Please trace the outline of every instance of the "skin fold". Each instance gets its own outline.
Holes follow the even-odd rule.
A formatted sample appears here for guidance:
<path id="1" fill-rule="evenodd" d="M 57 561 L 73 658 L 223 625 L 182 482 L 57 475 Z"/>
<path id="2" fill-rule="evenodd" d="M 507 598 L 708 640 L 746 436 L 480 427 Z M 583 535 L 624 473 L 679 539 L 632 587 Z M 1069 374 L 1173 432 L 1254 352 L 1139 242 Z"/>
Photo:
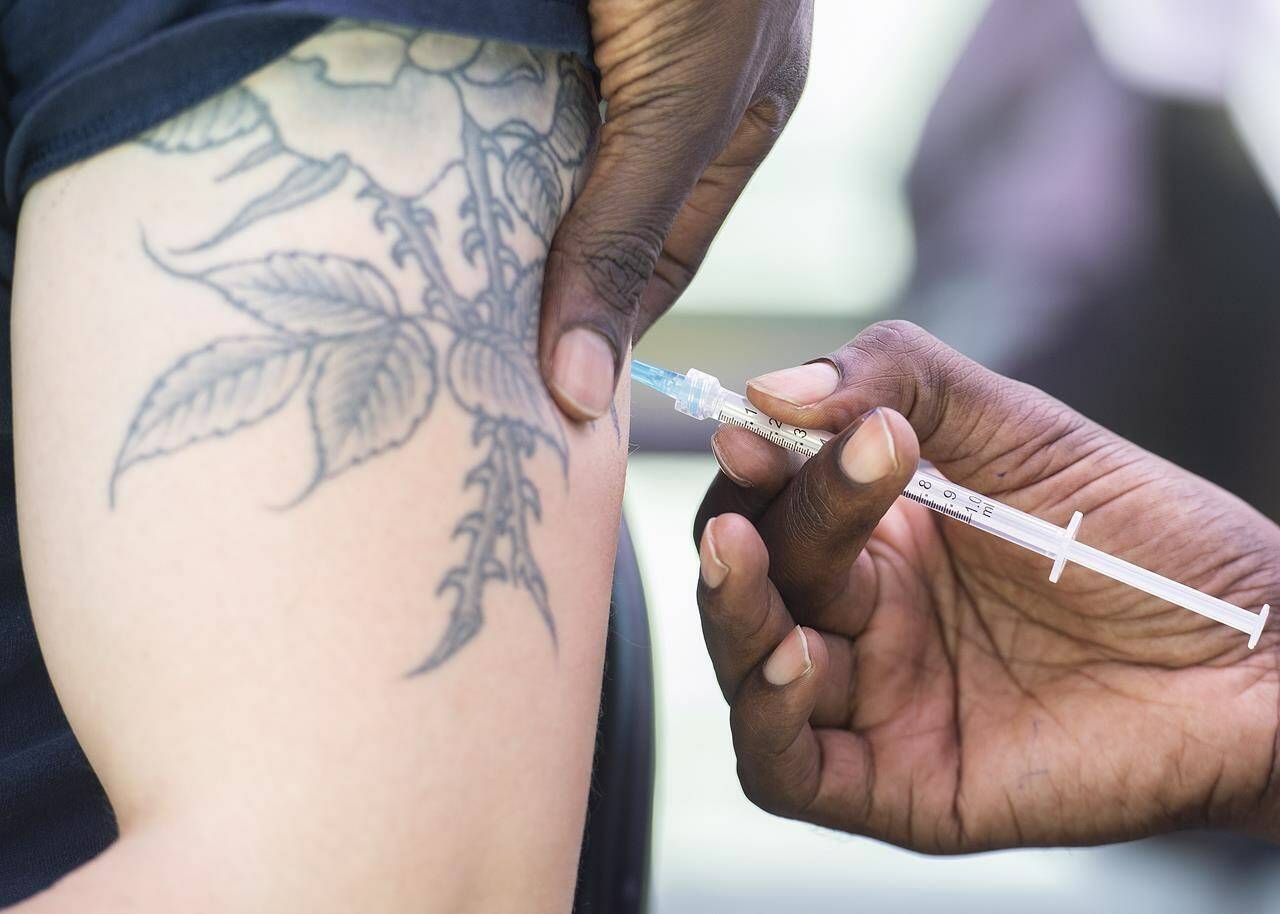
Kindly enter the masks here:
<path id="1" fill-rule="evenodd" d="M 1280 636 L 1268 630 L 1254 652 L 1236 631 L 1073 566 L 1053 586 L 1047 561 L 898 497 L 922 455 L 951 480 L 1057 524 L 1083 511 L 1080 540 L 1252 611 L 1280 597 L 1280 529 L 1240 500 L 1103 429 L 1038 390 L 991 373 L 908 323 L 876 325 L 796 380 L 775 373 L 752 381 L 748 395 L 759 409 L 790 424 L 844 432 L 799 470 L 783 453 L 740 429 L 719 430 L 715 450 L 725 471 L 713 482 L 697 517 L 703 572 L 698 594 L 709 652 L 728 702 L 741 782 L 748 796 L 765 810 L 932 853 L 957 853 L 1015 846 L 1105 843 L 1190 827 L 1228 828 L 1276 838 L 1276 748 L 1280 676 Z"/>

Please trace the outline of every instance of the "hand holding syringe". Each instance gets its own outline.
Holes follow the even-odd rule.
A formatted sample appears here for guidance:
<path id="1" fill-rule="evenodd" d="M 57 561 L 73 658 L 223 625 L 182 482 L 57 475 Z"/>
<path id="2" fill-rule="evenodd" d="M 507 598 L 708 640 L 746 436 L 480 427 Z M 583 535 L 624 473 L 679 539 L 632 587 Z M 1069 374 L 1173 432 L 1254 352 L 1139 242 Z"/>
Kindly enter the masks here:
<path id="1" fill-rule="evenodd" d="M 1075 541 L 1083 516 L 1077 511 L 1065 527 L 1059 527 L 995 501 L 924 470 L 917 470 L 902 495 L 933 510 L 1053 560 L 1049 578 L 1055 584 L 1069 561 L 1248 634 L 1248 647 L 1255 647 L 1267 620 L 1270 606 L 1265 605 L 1256 614 Z M 826 432 L 796 427 L 759 413 L 742 395 L 724 389 L 714 377 L 693 369 L 684 375 L 633 360 L 631 378 L 673 398 L 677 410 L 699 420 L 708 419 L 750 430 L 775 444 L 806 457 L 814 456 L 832 436 Z"/>
<path id="2" fill-rule="evenodd" d="M 1097 843 L 1136 838 L 1184 826 L 1239 829 L 1280 839 L 1280 773 L 1275 764 L 1280 642 L 1269 629 L 1249 652 L 1235 630 L 1088 571 L 1071 571 L 1066 587 L 1043 577 L 1055 561 L 1079 562 L 1256 634 L 1263 620 L 1244 609 L 1280 599 L 1280 527 L 1239 499 L 1118 437 L 1040 391 L 985 369 L 910 324 L 875 325 L 825 359 L 753 379 L 748 402 L 721 394 L 706 378 L 650 373 L 645 379 L 677 398 L 682 408 L 753 429 L 720 428 L 712 439 L 720 468 L 694 517 L 700 559 L 697 600 L 708 656 L 727 702 L 739 777 L 749 798 L 771 812 L 935 853 L 972 852 L 1012 846 Z M 1060 528 L 1012 510 L 1009 505 L 1089 513 L 1081 537 L 1224 598 L 1208 597 L 1075 542 Z M 999 484 L 1000 503 L 917 468 L 921 453 L 956 481 L 973 488 Z M 811 456 L 801 467 L 759 434 Z M 843 430 L 814 452 L 811 428 Z M 948 518 L 900 500 L 906 491 Z"/>

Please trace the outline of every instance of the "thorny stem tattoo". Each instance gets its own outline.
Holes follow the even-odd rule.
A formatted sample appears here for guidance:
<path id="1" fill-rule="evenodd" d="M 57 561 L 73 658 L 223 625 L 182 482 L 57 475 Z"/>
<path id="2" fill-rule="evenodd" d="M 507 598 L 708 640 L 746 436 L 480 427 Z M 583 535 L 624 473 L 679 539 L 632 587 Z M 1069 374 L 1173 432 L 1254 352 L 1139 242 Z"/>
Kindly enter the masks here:
<path id="1" fill-rule="evenodd" d="M 159 267 L 184 281 L 205 285 L 262 327 L 259 335 L 223 337 L 183 356 L 152 384 L 128 427 L 110 478 L 109 497 L 114 507 L 121 475 L 142 463 L 262 422 L 303 397 L 313 433 L 314 473 L 289 506 L 308 498 L 326 481 L 409 441 L 428 416 L 442 389 L 471 417 L 471 440 L 482 456 L 463 483 L 477 502 L 456 526 L 455 539 L 466 546 L 461 562 L 447 571 L 437 591 L 452 603 L 444 634 L 412 673 L 434 670 L 475 637 L 484 624 L 484 596 L 489 582 L 509 581 L 528 595 L 556 642 L 549 595 L 532 546 L 530 528 L 540 520 L 540 496 L 525 467 L 540 447 L 550 449 L 567 475 L 565 432 L 536 367 L 542 258 L 522 263 L 512 238 L 531 231 L 544 252 L 589 154 L 597 119 L 594 91 L 580 66 L 567 56 L 540 55 L 515 46 L 453 39 L 391 27 L 338 23 L 326 35 L 346 31 L 403 46 L 398 64 L 390 67 L 384 84 L 394 86 L 404 78 L 444 80 L 458 100 L 461 126 L 455 158 L 410 194 L 388 186 L 355 154 L 309 155 L 275 118 L 266 99 L 239 85 L 149 131 L 137 140 L 156 154 L 201 156 L 232 143 L 255 144 L 219 181 L 268 166 L 284 172 L 272 188 L 248 200 L 230 221 L 194 247 L 157 252 L 143 232 L 143 248 Z M 251 259 L 217 259 L 220 246 L 252 226 L 342 192 L 365 212 L 387 244 L 388 262 L 413 279 L 419 300 L 404 303 L 380 266 L 333 250 L 273 250 Z M 552 86 L 558 87 L 549 128 L 516 117 L 487 128 L 468 106 L 468 90 L 518 91 Z M 309 56 L 305 43 L 287 64 L 338 91 L 348 88 L 322 57 Z M 459 199 L 460 239 L 440 230 L 436 191 L 448 185 Z M 463 262 L 481 274 L 481 283 L 458 283 L 448 265 Z M 200 270 L 184 268 L 184 257 L 206 251 L 216 262 Z M 447 335 L 447 349 L 441 358 L 428 327 Z"/>

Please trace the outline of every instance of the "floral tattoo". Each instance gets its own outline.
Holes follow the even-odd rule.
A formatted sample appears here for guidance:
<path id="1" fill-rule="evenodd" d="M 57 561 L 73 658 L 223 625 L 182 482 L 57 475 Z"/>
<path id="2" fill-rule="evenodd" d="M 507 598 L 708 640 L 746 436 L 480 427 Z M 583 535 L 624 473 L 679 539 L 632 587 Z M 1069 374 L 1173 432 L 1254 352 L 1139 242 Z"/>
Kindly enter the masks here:
<path id="1" fill-rule="evenodd" d="M 504 580 L 528 595 L 556 644 L 555 619 L 530 536 L 541 512 L 539 492 L 525 467 L 541 447 L 554 454 L 566 475 L 568 455 L 563 426 L 537 370 L 539 300 L 546 247 L 583 174 L 598 120 L 594 89 L 579 64 L 567 56 L 392 27 L 339 23 L 296 49 L 281 65 L 296 71 L 301 92 L 359 120 L 427 112 L 430 118 L 411 118 L 430 151 L 396 149 L 386 139 L 361 144 L 357 126 L 326 146 L 279 112 L 250 79 L 149 131 L 137 140 L 157 155 L 224 156 L 244 150 L 217 180 L 271 174 L 226 222 L 193 245 L 158 251 L 144 232 L 143 246 L 156 265 L 183 281 L 204 285 L 261 328 L 256 334 L 218 338 L 181 357 L 152 384 L 130 422 L 110 477 L 109 498 L 115 505 L 122 475 L 145 462 L 262 422 L 301 398 L 312 427 L 313 475 L 286 503 L 297 505 L 329 480 L 409 441 L 428 418 L 439 395 L 450 397 L 471 419 L 471 441 L 482 455 L 463 483 L 475 506 L 458 521 L 454 537 L 466 551 L 438 585 L 451 607 L 444 633 L 412 672 L 436 669 L 476 636 L 483 626 L 486 587 Z M 372 260 L 333 250 L 262 250 L 250 257 L 219 254 L 253 226 L 335 198 L 356 209 L 375 227 L 384 255 Z M 553 98 L 537 124 L 520 98 Z M 409 301 L 388 278 L 393 276 L 415 290 Z"/>

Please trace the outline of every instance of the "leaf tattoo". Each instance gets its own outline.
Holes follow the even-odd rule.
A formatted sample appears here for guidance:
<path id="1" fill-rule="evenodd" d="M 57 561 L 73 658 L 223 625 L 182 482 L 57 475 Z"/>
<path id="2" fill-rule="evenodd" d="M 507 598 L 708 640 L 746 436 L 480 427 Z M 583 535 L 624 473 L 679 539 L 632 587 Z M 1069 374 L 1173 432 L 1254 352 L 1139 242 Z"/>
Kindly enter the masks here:
<path id="1" fill-rule="evenodd" d="M 233 263 L 211 269 L 199 278 L 223 294 L 232 305 L 272 328 L 291 334 L 331 336 L 383 328 L 400 313 L 396 294 L 384 276 L 369 263 L 334 255 L 315 255 L 304 253 L 273 253 L 264 260 Z"/>
<path id="2" fill-rule="evenodd" d="M 502 330 L 483 325 L 455 338 L 448 355 L 448 381 L 455 400 L 474 416 L 493 418 L 525 429 L 529 434 L 543 438 L 559 455 L 563 461 L 567 460 L 567 445 L 553 405 L 543 386 L 527 344 Z"/>
<path id="3" fill-rule="evenodd" d="M 504 174 L 504 188 L 519 216 L 545 241 L 549 243 L 553 232 L 560 219 L 560 202 L 563 195 L 563 189 L 554 160 L 539 143 L 528 143 L 517 150 L 508 161 Z"/>
<path id="4" fill-rule="evenodd" d="M 304 342 L 288 337 L 239 337 L 219 340 L 182 358 L 152 386 L 130 426 L 110 480 L 110 500 L 114 505 L 116 480 L 130 466 L 153 457 L 175 452 L 200 441 L 226 435 L 264 419 L 282 407 L 297 388 L 308 368 L 312 349 Z"/>
<path id="5" fill-rule="evenodd" d="M 548 145 L 561 164 L 567 167 L 576 168 L 584 163 L 588 151 L 592 145 L 599 119 L 596 96 L 580 68 L 570 60 L 562 59 L 559 63 L 560 86 L 558 90 L 553 122 L 547 137 Z"/>
<path id="6" fill-rule="evenodd" d="M 157 151 L 187 153 L 200 151 L 231 141 L 252 131 L 267 120 L 266 107 L 244 87 L 234 87 L 186 111 L 143 134 L 138 141 Z"/>
<path id="7" fill-rule="evenodd" d="M 317 475 L 304 496 L 321 482 L 377 454 L 405 443 L 430 411 L 436 388 L 435 350 L 424 330 L 413 322 L 403 321 L 377 332 L 359 335 L 333 345 L 318 369 L 310 390 L 309 405 L 317 452 Z"/>
<path id="8" fill-rule="evenodd" d="M 313 474 L 290 505 L 312 496 L 325 482 L 408 442 L 428 419 L 441 389 L 471 418 L 471 442 L 480 456 L 462 485 L 477 500 L 453 531 L 463 555 L 444 575 L 437 592 L 450 607 L 443 631 L 411 673 L 427 672 L 449 660 L 484 629 L 488 586 L 501 580 L 525 594 L 557 643 L 551 597 L 535 554 L 532 532 L 542 518 L 541 496 L 526 468 L 544 446 L 567 474 L 568 451 L 564 428 L 540 377 L 536 358 L 543 259 L 522 260 L 516 240 L 525 231 L 545 249 L 567 204 L 576 172 L 587 159 L 598 119 L 594 92 L 581 67 L 563 55 L 551 69 L 546 54 L 495 43 L 342 22 L 292 56 L 304 77 L 335 93 L 359 88 L 363 104 L 386 84 L 388 117 L 400 110 L 403 74 L 419 72 L 449 80 L 462 107 L 456 157 L 421 182 L 422 192 L 406 197 L 378 178 L 376 156 L 307 152 L 304 139 L 286 136 L 265 102 L 240 85 L 139 136 L 139 143 L 160 154 L 197 154 L 234 142 L 246 147 L 217 181 L 251 172 L 285 156 L 293 163 L 273 187 L 246 200 L 233 217 L 196 246 L 160 257 L 142 242 L 155 264 L 179 280 L 203 285 L 261 328 L 261 334 L 218 339 L 182 357 L 153 382 L 128 427 L 108 484 L 112 506 L 123 474 L 139 464 L 260 423 L 296 402 L 310 420 Z M 385 250 L 386 268 L 340 251 L 266 250 L 248 259 L 219 258 L 217 253 L 231 237 L 253 238 L 254 227 L 334 195 L 368 217 Z M 471 94 L 513 90 L 521 83 L 544 85 L 556 79 L 555 106 L 545 132 L 519 117 L 489 128 L 471 109 Z M 365 32 L 382 48 L 401 47 L 400 61 L 381 59 L 367 72 L 358 58 L 338 57 L 341 34 Z M 444 187 L 461 225 L 454 240 L 446 239 L 433 193 Z M 197 270 L 171 261 L 207 251 L 217 262 Z M 442 361 L 432 331 L 450 335 Z M 482 282 L 454 276 L 463 266 L 482 275 Z M 402 303 L 397 291 L 411 288 L 414 296 Z"/>
<path id="9" fill-rule="evenodd" d="M 543 83 L 545 76 L 545 67 L 541 59 L 526 47 L 485 41 L 472 61 L 460 68 L 461 78 L 472 84 L 495 88 L 509 87 L 519 82 Z"/>
<path id="10" fill-rule="evenodd" d="M 286 151 L 274 134 L 271 138 L 246 153 L 236 164 L 220 175 L 216 180 L 220 182 L 227 180 L 237 175 L 251 170 Z"/>
<path id="11" fill-rule="evenodd" d="M 325 195 L 337 187 L 348 172 L 349 160 L 342 154 L 329 161 L 306 161 L 296 167 L 274 188 L 249 202 L 226 226 L 209 239 L 193 247 L 176 253 L 190 253 L 207 249 L 216 245 L 258 221 L 276 213 L 285 212 Z M 262 154 L 258 149 L 251 156 Z M 260 161 L 251 157 L 250 162 Z"/>

